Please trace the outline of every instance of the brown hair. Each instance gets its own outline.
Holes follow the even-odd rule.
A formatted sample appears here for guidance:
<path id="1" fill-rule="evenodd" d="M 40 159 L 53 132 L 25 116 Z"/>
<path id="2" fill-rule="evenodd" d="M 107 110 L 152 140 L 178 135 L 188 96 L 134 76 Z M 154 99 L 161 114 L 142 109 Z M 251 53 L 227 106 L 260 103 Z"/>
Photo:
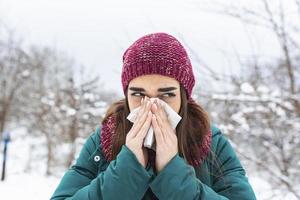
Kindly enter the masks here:
<path id="1" fill-rule="evenodd" d="M 197 158 L 199 146 L 202 142 L 205 135 L 209 132 L 210 128 L 210 122 L 208 113 L 204 109 L 204 108 L 192 100 L 188 101 L 186 92 L 182 85 L 180 85 L 181 101 L 181 105 L 180 109 L 179 114 L 182 118 L 176 128 L 176 133 L 178 138 L 178 142 L 179 154 L 190 164 L 192 164 L 193 159 Z M 110 116 L 113 114 L 115 116 L 117 123 L 114 137 L 112 138 L 113 142 L 111 152 L 112 150 L 112 159 L 115 159 L 117 155 L 120 151 L 123 144 L 125 144 L 126 139 L 126 135 L 130 130 L 133 124 L 128 120 L 126 118 L 130 112 L 128 104 L 127 95 L 126 97 L 112 104 L 107 111 L 105 116 L 102 121 L 102 123 Z"/>

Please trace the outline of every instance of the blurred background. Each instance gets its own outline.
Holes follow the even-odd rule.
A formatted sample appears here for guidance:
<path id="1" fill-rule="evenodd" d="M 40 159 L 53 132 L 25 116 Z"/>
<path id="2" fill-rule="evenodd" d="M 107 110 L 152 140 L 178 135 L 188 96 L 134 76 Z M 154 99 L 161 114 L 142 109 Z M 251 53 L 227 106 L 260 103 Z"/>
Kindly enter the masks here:
<path id="1" fill-rule="evenodd" d="M 127 47 L 141 36 L 154 32 L 166 32 L 178 38 L 188 50 L 197 80 L 193 93 L 193 98 L 207 109 L 212 120 L 226 135 L 235 149 L 245 169 L 258 198 L 263 200 L 270 199 L 300 199 L 300 94 L 300 0 L 209 0 L 154 0 L 150 1 L 140 0 L 50 0 L 0 0 L 0 137 L 1 145 L 0 158 L 1 166 L 0 199 L 49 199 L 63 174 L 75 160 L 84 142 L 104 116 L 106 110 L 111 103 L 123 97 L 121 81 L 122 56 Z"/>

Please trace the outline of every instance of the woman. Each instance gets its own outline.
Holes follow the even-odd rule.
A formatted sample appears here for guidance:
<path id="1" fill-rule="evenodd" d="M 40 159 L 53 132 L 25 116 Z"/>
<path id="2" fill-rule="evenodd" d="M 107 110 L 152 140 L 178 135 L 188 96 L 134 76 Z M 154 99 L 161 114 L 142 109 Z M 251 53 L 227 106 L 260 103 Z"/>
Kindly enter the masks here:
<path id="1" fill-rule="evenodd" d="M 123 55 L 122 84 L 125 98 L 111 105 L 106 114 L 101 127 L 97 127 L 87 140 L 75 164 L 67 171 L 53 195 L 52 200 L 72 199 L 81 200 L 167 199 L 190 200 L 199 199 L 212 200 L 216 199 L 245 200 L 251 200 L 256 199 L 253 190 L 249 184 L 243 168 L 233 149 L 228 141 L 218 128 L 210 123 L 207 112 L 198 104 L 191 97 L 195 81 L 191 63 L 185 49 L 177 39 L 167 33 L 154 33 L 142 37 L 132 44 Z M 182 117 L 175 130 L 172 129 L 160 100 L 164 101 Z M 156 146 L 155 151 L 143 146 L 143 141 L 151 124 L 154 131 Z M 131 110 L 141 106 L 137 117 L 133 124 L 126 118 Z M 153 97 L 157 97 L 156 102 L 148 101 Z"/>

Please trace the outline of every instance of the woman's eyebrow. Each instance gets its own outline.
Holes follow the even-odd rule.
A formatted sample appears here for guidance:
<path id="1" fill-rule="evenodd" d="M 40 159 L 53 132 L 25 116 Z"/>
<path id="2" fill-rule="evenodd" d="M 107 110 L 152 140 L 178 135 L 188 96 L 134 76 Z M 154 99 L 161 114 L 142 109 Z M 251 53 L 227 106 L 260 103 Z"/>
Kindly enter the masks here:
<path id="1" fill-rule="evenodd" d="M 159 88 L 158 91 L 161 92 L 167 92 L 172 91 L 178 89 L 175 87 L 168 87 L 164 88 Z"/>
<path id="2" fill-rule="evenodd" d="M 172 91 L 177 89 L 177 87 L 168 87 L 164 88 L 160 88 L 159 87 L 158 92 L 165 92 Z M 144 88 L 136 87 L 131 87 L 128 89 L 133 91 L 140 92 L 145 92 L 145 89 Z"/>
<path id="3" fill-rule="evenodd" d="M 136 87 L 130 87 L 129 90 L 130 90 L 138 92 L 143 92 L 146 91 L 142 88 Z"/>

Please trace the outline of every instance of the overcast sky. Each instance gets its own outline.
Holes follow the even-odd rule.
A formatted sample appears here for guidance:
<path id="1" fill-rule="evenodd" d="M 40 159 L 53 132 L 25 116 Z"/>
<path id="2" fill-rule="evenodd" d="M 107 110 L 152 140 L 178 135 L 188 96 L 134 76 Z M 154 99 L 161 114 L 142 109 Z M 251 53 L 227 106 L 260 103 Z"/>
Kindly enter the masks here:
<path id="1" fill-rule="evenodd" d="M 121 85 L 120 76 L 122 64 L 122 54 L 130 44 L 143 35 L 153 32 L 166 32 L 173 35 L 193 49 L 201 59 L 219 73 L 229 73 L 237 70 L 233 49 L 243 56 L 251 54 L 253 46 L 256 51 L 271 55 L 278 54 L 276 43 L 273 37 L 264 30 L 257 29 L 252 32 L 237 20 L 212 13 L 202 12 L 199 7 L 203 1 L 154 0 L 150 1 L 138 0 L 110 0 L 104 1 L 96 0 L 0 0 L 0 16 L 6 24 L 16 29 L 19 35 L 30 43 L 51 46 L 66 52 L 93 72 L 100 74 L 106 88 L 115 90 L 121 94 Z M 205 86 L 205 72 L 196 74 L 197 78 L 196 83 Z M 248 40 L 254 35 L 264 43 Z M 201 68 L 191 57 L 194 68 Z"/>

